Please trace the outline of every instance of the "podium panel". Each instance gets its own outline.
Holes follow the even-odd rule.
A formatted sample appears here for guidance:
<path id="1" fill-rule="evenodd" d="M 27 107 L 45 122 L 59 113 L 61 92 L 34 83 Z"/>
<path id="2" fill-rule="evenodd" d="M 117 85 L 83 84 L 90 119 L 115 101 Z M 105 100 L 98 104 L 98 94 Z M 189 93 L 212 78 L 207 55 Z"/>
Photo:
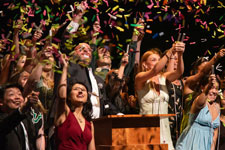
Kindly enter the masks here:
<path id="1" fill-rule="evenodd" d="M 168 150 L 168 145 L 166 144 L 160 144 L 160 117 L 167 117 L 174 116 L 174 114 L 160 114 L 156 115 L 111 115 L 97 119 L 93 120 L 95 131 L 95 142 L 97 150 L 139 150 L 137 149 L 144 150 Z"/>
<path id="2" fill-rule="evenodd" d="M 135 145 L 119 146 L 109 146 L 103 145 L 97 146 L 97 150 L 168 150 L 168 145 L 166 144 L 148 144 L 150 145 L 145 144 L 145 145 L 143 144 L 141 145 Z"/>

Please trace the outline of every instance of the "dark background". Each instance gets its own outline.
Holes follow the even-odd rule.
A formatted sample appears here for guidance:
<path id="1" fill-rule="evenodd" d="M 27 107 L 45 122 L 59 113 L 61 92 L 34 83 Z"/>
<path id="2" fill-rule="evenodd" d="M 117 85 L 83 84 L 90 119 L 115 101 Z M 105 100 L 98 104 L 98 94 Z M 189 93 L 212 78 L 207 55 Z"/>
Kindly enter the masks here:
<path id="1" fill-rule="evenodd" d="M 153 0 L 154 6 L 150 9 L 146 7 L 151 4 L 151 0 L 138 0 L 131 2 L 128 0 L 118 0 L 118 2 L 112 0 L 108 0 L 109 5 L 108 7 L 104 1 L 99 0 L 100 3 L 95 6 L 94 1 L 88 1 L 90 7 L 98 7 L 99 13 L 98 13 L 100 20 L 103 33 L 102 36 L 107 35 L 112 39 L 111 42 L 115 44 L 115 45 L 112 51 L 113 63 L 113 67 L 117 68 L 122 55 L 126 50 L 127 40 L 132 38 L 133 29 L 130 25 L 128 30 L 124 25 L 126 23 L 124 18 L 119 18 L 113 23 L 125 30 L 125 31 L 121 32 L 114 27 L 109 27 L 109 17 L 106 12 L 107 9 L 111 8 L 109 12 L 117 5 L 126 11 L 117 13 L 121 15 L 129 14 L 131 15 L 127 19 L 127 24 L 135 24 L 134 17 L 137 21 L 143 13 L 152 13 L 147 16 L 154 21 L 147 21 L 145 16 L 146 23 L 146 27 L 148 30 L 152 30 L 152 34 L 146 33 L 145 34 L 141 47 L 141 54 L 153 47 L 158 47 L 163 51 L 171 47 L 173 42 L 171 38 L 172 36 L 176 40 L 179 33 L 186 33 L 186 49 L 184 54 L 185 70 L 184 76 L 188 74 L 192 63 L 199 56 L 208 56 L 211 58 L 224 44 L 224 37 L 220 38 L 223 34 L 224 28 L 223 24 L 224 22 L 225 10 L 217 0 L 207 0 L 207 5 L 202 5 L 198 2 L 194 2 L 191 0 L 186 0 L 182 3 L 175 0 L 168 0 L 167 4 L 163 3 L 164 0 L 159 1 L 159 6 L 157 7 L 157 0 Z M 41 18 L 45 20 L 49 17 L 43 15 L 43 10 L 51 9 L 51 11 L 46 13 L 49 14 L 52 22 L 43 28 L 44 33 L 43 37 L 46 37 L 52 24 L 62 24 L 67 19 L 66 12 L 70 10 L 70 5 L 74 5 L 75 0 L 65 0 L 58 3 L 53 3 L 49 0 L 38 0 L 34 1 L 30 0 L 5 0 L 0 2 L 0 7 L 4 14 L 0 18 L 1 35 L 7 35 L 9 31 L 12 31 L 12 21 L 18 19 L 21 13 L 19 7 L 28 6 L 35 11 L 35 17 L 30 17 L 25 14 L 24 17 L 30 19 L 26 21 L 28 27 L 34 22 L 39 25 Z M 96 19 L 96 12 L 94 9 L 90 8 L 88 12 L 84 15 L 88 18 L 88 22 L 84 24 L 84 27 L 90 26 L 89 32 L 93 23 Z M 202 22 L 206 22 L 208 29 L 202 28 L 202 23 L 195 21 L 199 18 Z M 6 50 L 0 52 L 4 55 L 11 52 L 9 48 Z M 20 6 L 16 9 L 9 9 L 9 5 Z M 57 35 L 57 38 L 61 39 L 62 31 L 61 29 Z M 218 63 L 224 65 L 224 59 Z M 119 43 L 123 45 L 118 48 Z M 164 33 L 160 37 L 159 33 Z M 222 32 L 217 31 L 220 28 Z M 183 26 L 179 29 L 179 25 Z M 12 39 L 11 35 L 8 39 Z M 168 9 L 165 11 L 165 6 Z M 38 9 L 41 9 L 38 14 Z M 220 73 L 217 70 L 216 73 Z M 116 38 L 117 35 L 119 39 Z M 119 11 L 117 10 L 113 12 Z"/>

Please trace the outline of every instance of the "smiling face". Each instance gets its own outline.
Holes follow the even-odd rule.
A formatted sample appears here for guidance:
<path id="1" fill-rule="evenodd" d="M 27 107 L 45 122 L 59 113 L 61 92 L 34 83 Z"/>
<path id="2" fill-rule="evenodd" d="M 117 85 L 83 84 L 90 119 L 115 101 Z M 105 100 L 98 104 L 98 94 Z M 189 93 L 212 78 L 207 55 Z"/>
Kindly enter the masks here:
<path id="1" fill-rule="evenodd" d="M 69 98 L 71 102 L 72 105 L 80 104 L 82 103 L 86 103 L 88 98 L 88 93 L 86 87 L 84 85 L 77 83 L 73 85 L 70 93 Z"/>
<path id="2" fill-rule="evenodd" d="M 98 66 L 111 65 L 110 51 L 108 49 L 104 47 L 100 48 L 98 50 Z"/>
<path id="3" fill-rule="evenodd" d="M 23 104 L 24 100 L 24 99 L 20 90 L 20 89 L 17 88 L 17 87 L 14 87 L 6 89 L 4 94 L 3 101 L 3 108 L 4 106 L 7 110 L 8 111 L 14 110 L 17 109 Z"/>
<path id="4" fill-rule="evenodd" d="M 80 43 L 79 45 L 75 47 L 74 51 L 74 55 L 79 56 L 80 60 L 86 62 L 88 65 L 91 61 L 92 57 L 92 50 L 90 46 L 88 44 L 84 43 Z"/>
<path id="5" fill-rule="evenodd" d="M 216 100 L 218 94 L 218 90 L 215 88 L 211 88 L 213 89 L 210 89 L 208 93 L 207 98 L 212 102 Z"/>

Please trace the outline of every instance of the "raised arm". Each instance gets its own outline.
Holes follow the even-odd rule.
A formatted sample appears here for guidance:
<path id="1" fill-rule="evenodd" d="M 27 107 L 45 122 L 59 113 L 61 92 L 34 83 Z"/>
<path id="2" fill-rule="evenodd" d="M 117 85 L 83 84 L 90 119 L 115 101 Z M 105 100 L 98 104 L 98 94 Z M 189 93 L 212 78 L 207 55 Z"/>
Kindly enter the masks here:
<path id="1" fill-rule="evenodd" d="M 126 66 L 128 63 L 128 58 L 129 56 L 126 52 L 122 58 L 120 67 L 118 71 L 118 78 L 121 79 L 122 79 L 124 74 L 124 70 Z"/>
<path id="2" fill-rule="evenodd" d="M 30 73 L 31 73 L 35 66 L 36 65 L 32 64 L 34 58 L 35 60 L 36 54 L 37 56 L 36 45 L 37 41 L 42 37 L 43 32 L 39 30 L 36 30 L 34 33 L 33 37 L 32 38 L 32 46 L 29 48 L 25 48 L 27 49 L 26 53 L 27 57 L 27 59 L 24 66 L 24 70 Z"/>
<path id="3" fill-rule="evenodd" d="M 61 77 L 58 87 L 57 108 L 56 114 L 55 117 L 55 125 L 57 126 L 61 124 L 65 121 L 67 116 L 68 116 L 70 110 L 68 106 L 67 105 L 66 101 L 67 97 L 67 75 L 68 65 L 68 61 L 66 55 L 61 55 L 61 60 L 63 64 L 63 68 Z"/>
<path id="4" fill-rule="evenodd" d="M 162 71 L 162 70 L 165 66 L 168 60 L 172 54 L 174 49 L 174 45 L 159 61 L 153 68 L 145 72 L 141 72 L 136 75 L 135 80 L 135 86 L 136 90 L 138 90 L 142 89 L 143 86 L 146 81 L 155 76 Z"/>
<path id="5" fill-rule="evenodd" d="M 181 42 L 177 42 L 173 45 L 175 45 L 174 48 L 177 54 L 178 58 L 177 69 L 172 71 L 173 72 L 167 72 L 165 73 L 166 79 L 170 81 L 171 82 L 172 82 L 177 79 L 183 74 L 184 70 L 183 54 L 183 53 L 185 49 L 185 44 Z M 173 57 L 175 56 L 172 56 L 169 58 Z"/>
<path id="6" fill-rule="evenodd" d="M 215 56 L 200 69 L 197 74 L 191 76 L 187 78 L 186 83 L 185 81 L 184 92 L 185 95 L 189 93 L 193 92 L 193 90 L 196 84 L 202 77 L 209 73 L 212 67 L 212 65 L 214 65 L 220 58 L 224 57 L 225 53 L 225 49 L 221 49 Z"/>
<path id="7" fill-rule="evenodd" d="M 140 18 L 137 24 L 140 25 L 138 29 L 137 27 L 138 33 L 134 32 L 132 37 L 132 41 L 137 41 L 137 45 L 135 59 L 135 65 L 138 65 L 140 61 L 140 49 L 142 40 L 144 36 L 144 20 L 141 18 Z"/>
<path id="8" fill-rule="evenodd" d="M 3 65 L 2 66 L 2 67 L 0 75 L 0 85 L 3 84 L 5 84 L 8 80 L 9 76 L 10 64 L 11 64 L 10 55 L 9 54 L 5 56 L 5 61 Z"/>
<path id="9" fill-rule="evenodd" d="M 206 105 L 207 99 L 207 95 L 210 89 L 214 88 L 218 88 L 218 82 L 217 82 L 215 74 L 211 74 L 213 75 L 210 75 L 209 80 L 209 82 L 205 87 L 203 91 L 194 101 L 191 108 L 191 113 L 197 113 Z"/>
<path id="10" fill-rule="evenodd" d="M 23 94 L 25 98 L 36 86 L 36 83 L 40 81 L 41 75 L 42 75 L 43 67 L 48 59 L 51 55 L 52 46 L 51 48 L 50 46 L 40 52 L 35 61 L 36 61 L 36 65 L 34 69 L 32 71 L 31 75 L 30 75 L 28 80 L 26 84 L 25 85 Z"/>
<path id="11" fill-rule="evenodd" d="M 20 54 L 19 41 L 19 31 L 21 27 L 21 24 L 17 23 L 19 24 L 14 28 L 13 37 L 13 43 L 12 43 L 14 47 L 15 45 L 15 53 L 16 55 Z"/>

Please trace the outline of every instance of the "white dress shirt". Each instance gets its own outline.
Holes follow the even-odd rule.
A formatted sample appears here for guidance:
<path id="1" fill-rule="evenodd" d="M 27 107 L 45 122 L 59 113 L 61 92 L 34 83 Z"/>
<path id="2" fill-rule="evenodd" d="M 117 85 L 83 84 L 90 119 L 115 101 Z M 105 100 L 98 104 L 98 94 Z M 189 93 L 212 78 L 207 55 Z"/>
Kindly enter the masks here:
<path id="1" fill-rule="evenodd" d="M 95 119 L 100 117 L 100 106 L 99 95 L 99 91 L 97 82 L 93 74 L 92 69 L 93 68 L 88 68 L 89 72 L 89 76 L 91 81 L 92 93 L 94 93 L 97 96 L 95 96 L 92 94 L 90 97 L 90 98 L 92 105 L 93 111 L 92 115 L 92 119 Z"/>

